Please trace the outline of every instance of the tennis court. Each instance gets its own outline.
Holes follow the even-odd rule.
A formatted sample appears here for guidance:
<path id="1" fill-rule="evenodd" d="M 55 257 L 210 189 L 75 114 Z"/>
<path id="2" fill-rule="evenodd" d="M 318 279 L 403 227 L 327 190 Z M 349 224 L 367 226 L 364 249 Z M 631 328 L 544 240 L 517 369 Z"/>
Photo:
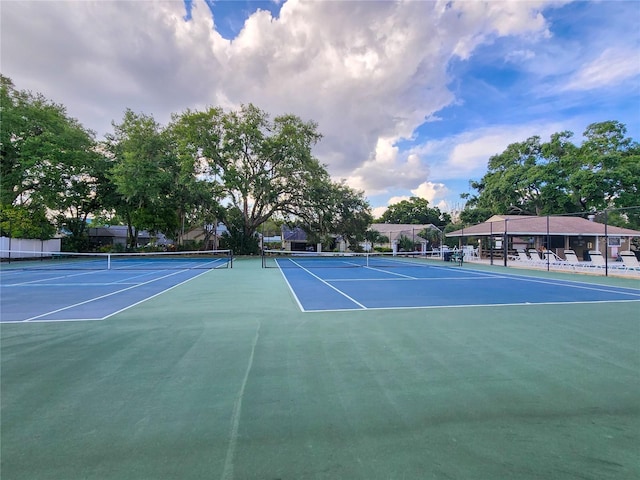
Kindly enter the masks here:
<path id="1" fill-rule="evenodd" d="M 204 252 L 185 252 L 174 254 L 81 254 L 53 253 L 35 254 L 31 252 L 21 252 L 26 258 L 18 258 L 4 264 L 0 273 L 0 284 L 3 294 L 0 300 L 0 322 L 25 322 L 103 320 L 121 311 L 162 293 L 211 269 L 229 268 L 233 263 L 229 251 Z"/>
<path id="2" fill-rule="evenodd" d="M 319 255 L 293 254 L 287 256 L 283 255 L 270 259 L 271 264 L 281 270 L 301 310 L 306 311 L 333 311 L 342 310 L 453 307 L 465 306 L 470 307 L 541 304 L 640 301 L 640 293 L 637 289 L 595 285 L 572 280 L 535 278 L 530 276 L 483 271 L 469 267 L 461 268 L 450 262 L 430 261 L 419 258 L 373 255 L 335 254 Z"/>
<path id="3" fill-rule="evenodd" d="M 267 480 L 320 479 L 635 479 L 640 477 L 640 317 L 640 284 L 636 279 L 593 277 L 564 273 L 519 270 L 515 276 L 505 267 L 433 264 L 419 269 L 325 268 L 262 268 L 258 258 L 234 259 L 233 269 L 197 271 L 192 278 L 100 321 L 1 323 L 2 479 L 263 479 Z M 425 302 L 415 308 L 395 299 L 400 291 L 388 292 L 396 284 L 420 297 L 433 289 L 456 290 L 456 303 L 441 305 Z M 351 296 L 368 308 L 337 307 L 324 292 L 325 282 Z M 510 301 L 491 291 L 507 289 L 510 283 L 519 285 L 509 295 L 526 289 L 536 292 L 539 302 Z M 306 289 L 328 301 L 323 309 L 298 304 Z M 468 289 L 495 295 L 489 304 L 472 297 Z M 2 288 L 3 301 L 14 287 Z"/>

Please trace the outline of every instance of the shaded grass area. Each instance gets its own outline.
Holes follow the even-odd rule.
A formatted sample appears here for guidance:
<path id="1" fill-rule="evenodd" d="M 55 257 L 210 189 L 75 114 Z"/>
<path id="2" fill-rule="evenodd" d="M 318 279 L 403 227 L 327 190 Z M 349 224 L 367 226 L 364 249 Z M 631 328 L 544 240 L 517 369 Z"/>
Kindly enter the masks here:
<path id="1" fill-rule="evenodd" d="M 261 270 L 257 259 L 239 259 L 232 270 L 212 272 L 102 322 L 1 325 L 1 475 L 3 479 L 344 479 L 511 478 L 534 479 L 634 479 L 640 477 L 640 303 L 627 303 L 315 313 L 300 313 L 278 270 Z M 631 280 L 576 277 L 585 281 L 638 287 Z"/>

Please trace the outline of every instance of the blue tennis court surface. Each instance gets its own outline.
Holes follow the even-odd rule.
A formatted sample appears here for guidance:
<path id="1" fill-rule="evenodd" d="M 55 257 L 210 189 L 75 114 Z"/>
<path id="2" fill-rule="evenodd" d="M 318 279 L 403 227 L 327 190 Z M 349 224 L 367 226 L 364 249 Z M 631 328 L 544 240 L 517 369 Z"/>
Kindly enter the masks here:
<path id="1" fill-rule="evenodd" d="M 209 270 L 34 270 L 4 269 L 0 274 L 0 285 L 2 292 L 0 303 L 0 322 L 24 322 L 101 320 L 174 287 L 204 273 Z"/>
<path id="2" fill-rule="evenodd" d="M 308 312 L 377 309 L 512 305 L 601 302 L 640 301 L 640 289 L 626 288 L 563 280 L 486 272 L 467 267 L 458 267 L 418 264 L 414 266 L 405 264 L 398 268 L 364 267 L 344 268 L 304 267 L 280 268 L 301 310 Z"/>

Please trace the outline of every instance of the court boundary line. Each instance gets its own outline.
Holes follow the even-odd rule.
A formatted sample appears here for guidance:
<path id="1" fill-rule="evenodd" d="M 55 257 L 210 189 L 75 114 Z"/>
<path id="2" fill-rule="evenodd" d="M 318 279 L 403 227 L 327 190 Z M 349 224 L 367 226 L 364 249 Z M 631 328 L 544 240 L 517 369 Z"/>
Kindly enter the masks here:
<path id="1" fill-rule="evenodd" d="M 544 305 L 569 305 L 592 304 L 628 303 L 640 302 L 640 299 L 630 299 L 626 300 L 603 300 L 585 301 L 553 302 L 529 302 L 519 303 L 497 304 L 475 304 L 453 305 L 439 305 L 417 306 L 378 307 L 367 307 L 366 311 L 387 310 L 416 310 L 439 309 L 462 308 L 471 308 L 490 307 L 494 308 L 501 307 L 516 307 L 520 306 L 529 307 L 534 307 Z M 303 313 L 327 313 L 352 312 L 365 311 L 362 309 L 349 309 L 343 308 L 341 309 L 311 310 L 303 310 Z"/>

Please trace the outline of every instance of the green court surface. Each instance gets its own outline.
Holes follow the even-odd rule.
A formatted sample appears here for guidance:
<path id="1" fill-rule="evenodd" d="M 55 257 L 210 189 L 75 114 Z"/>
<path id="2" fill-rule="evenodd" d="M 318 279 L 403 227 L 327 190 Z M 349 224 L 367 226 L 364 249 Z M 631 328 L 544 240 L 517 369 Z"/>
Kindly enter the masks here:
<path id="1" fill-rule="evenodd" d="M 160 479 L 281 480 L 324 479 L 366 480 L 439 479 L 640 479 L 640 302 L 442 308 L 302 313 L 278 269 L 261 269 L 259 259 L 238 259 L 231 270 L 213 271 L 103 321 L 12 324 L 1 325 L 1 479 L 120 480 Z M 638 280 L 571 276 L 588 282 L 639 288 Z M 537 273 L 540 277 L 567 278 L 567 274 Z"/>

